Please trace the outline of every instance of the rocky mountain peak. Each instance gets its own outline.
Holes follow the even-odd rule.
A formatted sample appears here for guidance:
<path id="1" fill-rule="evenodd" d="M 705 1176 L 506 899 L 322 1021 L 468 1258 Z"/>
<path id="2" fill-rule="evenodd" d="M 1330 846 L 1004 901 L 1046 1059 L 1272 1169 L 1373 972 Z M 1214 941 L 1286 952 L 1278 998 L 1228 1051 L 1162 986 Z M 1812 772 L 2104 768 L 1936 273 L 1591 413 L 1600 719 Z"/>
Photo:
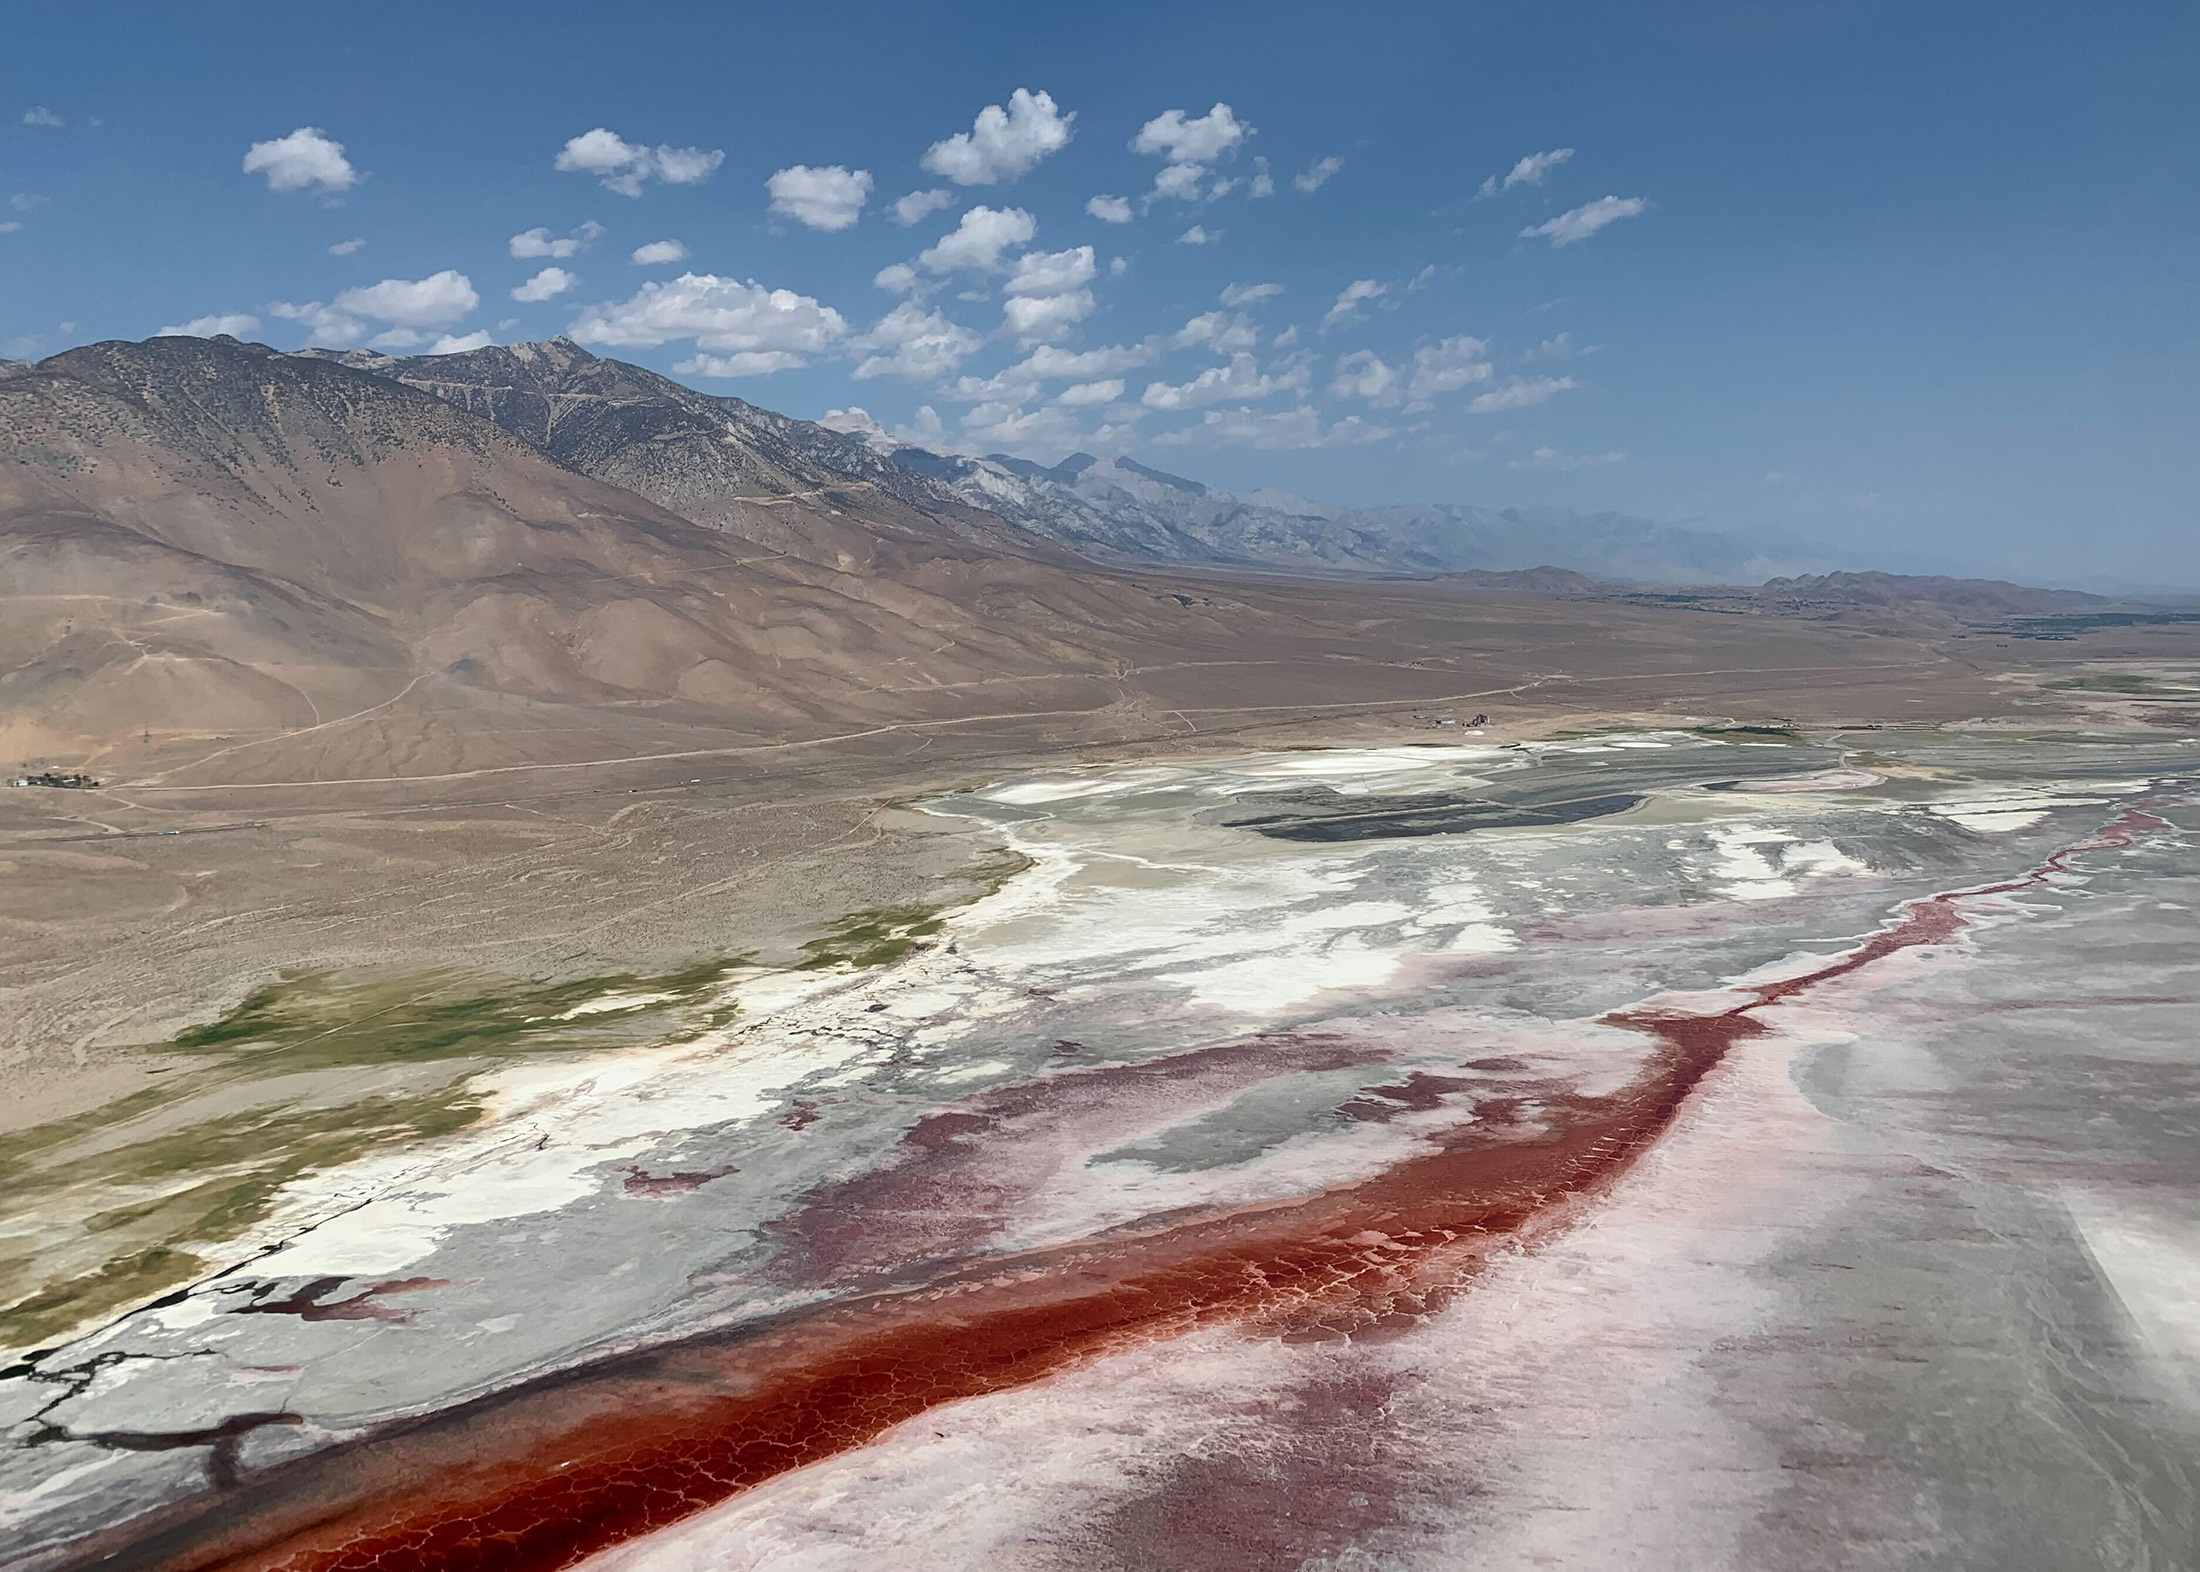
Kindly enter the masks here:
<path id="1" fill-rule="evenodd" d="M 985 513 L 934 480 L 881 456 L 864 438 L 765 410 L 737 398 L 703 393 L 640 366 L 600 357 L 563 337 L 438 356 L 345 360 L 487 419 L 578 471 L 630 490 L 699 523 L 814 561 L 870 560 L 879 550 L 964 550 L 977 543 L 995 552 L 1053 555 L 1053 547 Z"/>

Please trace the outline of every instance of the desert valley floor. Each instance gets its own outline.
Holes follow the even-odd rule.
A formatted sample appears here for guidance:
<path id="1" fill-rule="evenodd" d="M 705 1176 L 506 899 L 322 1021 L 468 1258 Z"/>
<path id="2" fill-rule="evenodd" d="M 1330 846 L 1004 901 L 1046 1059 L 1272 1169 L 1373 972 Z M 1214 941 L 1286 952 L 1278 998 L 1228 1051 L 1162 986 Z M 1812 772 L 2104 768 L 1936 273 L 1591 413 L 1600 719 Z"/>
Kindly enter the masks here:
<path id="1" fill-rule="evenodd" d="M 2193 1011 L 2200 745 L 2165 728 L 1893 723 L 1866 732 L 1604 721 L 1513 737 L 1432 732 L 1399 719 L 1366 735 L 1142 749 L 956 770 L 922 791 L 751 810 L 808 902 L 730 867 L 721 943 L 614 975 L 451 962 L 295 967 L 79 1053 L 77 1078 L 29 1075 L 1 1230 L 28 1289 L 7 1313 L 0 1502 L 11 1567 L 1371 1567 L 1648 1565 L 2170 1567 L 2192 1564 L 2200 1410 Z M 334 867 L 360 860 L 381 807 L 319 840 Z M 166 836 L 140 796 L 154 847 L 285 833 L 278 824 Z"/>

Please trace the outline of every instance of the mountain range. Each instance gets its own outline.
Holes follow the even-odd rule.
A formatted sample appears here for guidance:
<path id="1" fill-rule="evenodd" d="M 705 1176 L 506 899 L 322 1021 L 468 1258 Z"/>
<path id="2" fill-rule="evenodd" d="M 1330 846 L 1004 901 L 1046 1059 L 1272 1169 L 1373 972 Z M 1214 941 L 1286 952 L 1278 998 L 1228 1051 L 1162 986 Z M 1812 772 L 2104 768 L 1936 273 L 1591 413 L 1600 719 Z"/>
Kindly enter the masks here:
<path id="1" fill-rule="evenodd" d="M 1100 560 L 1162 560 L 1310 572 L 1418 575 L 1556 567 L 1603 579 L 1681 584 L 1752 582 L 1774 574 L 1822 570 L 1834 560 L 1821 549 L 1780 537 L 1747 537 L 1614 513 L 1585 514 L 1558 508 L 1494 510 L 1452 503 L 1357 508 L 1329 507 L 1275 491 L 1239 496 L 1122 457 L 1102 458 L 1079 452 L 1048 468 L 1004 453 L 975 459 L 929 453 L 872 433 L 869 438 L 891 461 L 940 477 L 956 495 Z"/>
<path id="2" fill-rule="evenodd" d="M 1726 537 L 1612 516 L 1443 508 L 1324 511 L 1272 493 L 1237 499 L 1124 458 L 1039 465 L 936 454 L 715 397 L 559 340 L 417 359 L 180 337 L 85 345 L 0 379 L 0 755 L 81 763 L 117 747 L 182 750 L 226 775 L 362 780 L 728 746 L 730 736 L 858 735 L 1056 715 L 1127 734 L 1193 727 L 1186 710 L 1238 714 L 1490 692 L 1550 682 L 1585 636 L 1616 671 L 1648 670 L 1628 650 L 1746 672 L 1753 654 L 1720 643 L 1818 638 L 1763 626 L 1840 620 L 1903 639 L 1982 619 L 2107 602 L 1995 584 L 1836 574 L 1749 589 L 1647 592 L 1608 580 L 1721 574 L 1765 561 Z M 1701 618 L 1685 633 L 1663 620 L 1677 608 L 1774 614 Z"/>
<path id="3" fill-rule="evenodd" d="M 1185 607 L 1084 567 L 1060 548 L 958 504 L 924 516 L 889 494 L 811 466 L 768 470 L 758 452 L 678 429 L 673 414 L 635 440 L 598 439 L 595 467 L 637 482 L 633 489 L 595 478 L 488 419 L 393 378 L 224 339 L 169 338 L 85 346 L 0 382 L 0 686 L 0 743 L 10 755 L 35 756 L 122 734 L 187 729 L 195 734 L 309 730 L 421 687 L 596 705 L 642 703 L 749 721 L 905 716 L 965 684 L 1103 679 L 1143 629 L 1160 622 L 1184 638 Z"/>
<path id="4" fill-rule="evenodd" d="M 752 538 L 800 549 L 769 523 L 766 498 L 857 481 L 938 521 L 984 515 L 1098 561 L 1343 574 L 1418 575 L 1557 567 L 1598 579 L 1676 584 L 1734 584 L 1837 566 L 1827 552 L 1783 537 L 1739 535 L 1611 513 L 1585 514 L 1553 508 L 1495 510 L 1452 504 L 1334 509 L 1273 491 L 1237 496 L 1126 458 L 1074 454 L 1051 467 L 1002 453 L 974 459 L 898 442 L 865 420 L 818 424 L 780 415 L 733 397 L 708 395 L 561 339 L 440 356 L 398 357 L 359 350 L 302 352 L 405 382 L 487 417 L 582 470 L 685 511 L 709 496 L 710 522 Z"/>

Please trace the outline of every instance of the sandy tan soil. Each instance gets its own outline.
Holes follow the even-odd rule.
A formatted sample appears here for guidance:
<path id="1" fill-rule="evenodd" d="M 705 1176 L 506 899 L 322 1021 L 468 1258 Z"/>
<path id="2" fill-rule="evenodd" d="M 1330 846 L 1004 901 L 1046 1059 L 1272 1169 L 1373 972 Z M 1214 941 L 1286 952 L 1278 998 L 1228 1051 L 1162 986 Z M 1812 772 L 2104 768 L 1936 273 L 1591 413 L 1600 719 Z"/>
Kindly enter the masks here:
<path id="1" fill-rule="evenodd" d="M 158 1062 L 136 1048 L 210 1017 L 286 969 L 453 966 L 527 980 L 596 974 L 741 952 L 782 959 L 845 912 L 942 903 L 969 892 L 982 840 L 897 805 L 927 790 L 1042 762 L 1373 740 L 1443 742 L 1463 734 L 1435 720 L 1490 712 L 1489 740 L 1608 725 L 1790 720 L 1807 727 L 1967 721 L 2092 728 L 2161 721 L 2143 702 L 2042 686 L 2060 672 L 2156 668 L 2200 654 L 2200 630 L 2125 630 L 2052 645 L 1977 638 L 1940 642 L 1847 632 L 1821 624 L 1399 588 L 1355 593 L 1350 604 L 1378 628 L 1361 660 L 1247 649 L 1243 661 L 1128 670 L 1107 692 L 1062 691 L 1034 714 L 1006 691 L 997 710 L 771 739 L 682 724 L 651 713 L 519 703 L 485 717 L 477 694 L 416 691 L 401 702 L 301 732 L 188 740 L 106 762 L 100 790 L 1 792 L 0 1055 L 13 1094 L 0 1105 L 0 1129 L 78 1112 L 145 1084 Z M 1334 587 L 1296 586 L 1311 621 L 1342 609 Z M 1383 650 L 1419 647 L 1427 657 L 1381 659 Z"/>

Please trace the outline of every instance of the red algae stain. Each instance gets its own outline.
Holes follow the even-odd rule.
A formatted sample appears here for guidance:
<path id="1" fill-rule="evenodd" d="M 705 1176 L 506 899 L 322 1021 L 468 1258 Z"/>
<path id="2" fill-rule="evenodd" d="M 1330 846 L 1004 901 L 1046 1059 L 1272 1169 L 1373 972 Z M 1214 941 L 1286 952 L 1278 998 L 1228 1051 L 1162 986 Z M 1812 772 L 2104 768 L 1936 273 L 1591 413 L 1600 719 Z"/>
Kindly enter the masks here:
<path id="1" fill-rule="evenodd" d="M 1291 1389 L 1286 1411 L 1270 1413 L 1260 1430 L 1227 1447 L 1171 1461 L 1158 1479 L 1079 1529 L 1058 1564 L 1114 1569 L 1196 1566 L 1200 1572 L 1267 1572 L 1279 1568 L 1335 1565 L 1375 1535 L 1403 1527 L 1413 1506 L 1399 1495 L 1398 1482 L 1414 1460 L 1401 1454 L 1380 1416 L 1407 1383 L 1398 1375 L 1360 1370 L 1331 1376 Z"/>
<path id="2" fill-rule="evenodd" d="M 1370 1087 L 1340 1106 L 1337 1111 L 1345 1117 L 1362 1122 L 1386 1123 L 1401 1113 L 1434 1111 L 1443 1107 L 1449 1095 L 1489 1089 L 1489 1080 L 1439 1076 L 1414 1070 L 1400 1084 Z"/>
<path id="3" fill-rule="evenodd" d="M 1383 1046 L 1336 1035 L 1278 1032 L 1247 1041 L 1202 1048 L 1141 1062 L 1064 1069 L 980 1096 L 920 1120 L 903 1136 L 891 1162 L 813 1192 L 797 1210 L 764 1230 L 777 1247 L 774 1276 L 803 1286 L 846 1283 L 981 1249 L 1022 1211 L 1058 1171 L 1206 1101 L 1220 1102 L 1246 1088 L 1281 1075 L 1353 1067 L 1388 1055 Z"/>
<path id="4" fill-rule="evenodd" d="M 848 1450 L 939 1404 L 1012 1389 L 1136 1343 L 1229 1324 L 1295 1339 L 1379 1336 L 1408 1328 L 1461 1290 L 1490 1255 L 1562 1224 L 1619 1177 L 1670 1125 L 1692 1092 L 1736 1044 L 1768 1032 L 1757 1013 L 1906 948 L 1947 942 L 1964 928 L 1963 900 L 2041 885 L 2083 850 L 2120 845 L 2161 821 L 2133 811 L 2016 880 L 1923 898 L 1858 947 L 1804 975 L 1741 988 L 1742 1003 L 1710 1015 L 1644 1008 L 1607 1014 L 1603 1023 L 1648 1033 L 1660 1044 L 1645 1071 L 1615 1095 L 1588 1098 L 1559 1089 L 1478 1104 L 1475 1121 L 1432 1139 L 1433 1149 L 1366 1180 L 1306 1197 L 1114 1233 L 1105 1239 L 990 1261 L 915 1288 L 863 1297 L 560 1375 L 276 1468 L 252 1482 L 96 1538 L 79 1564 L 194 1572 L 547 1572 L 668 1525 L 778 1475 Z M 987 1123 L 936 1126 L 917 1142 L 954 1145 Z M 1411 1107 L 1437 1090 L 1407 1085 L 1395 1101 Z"/>

